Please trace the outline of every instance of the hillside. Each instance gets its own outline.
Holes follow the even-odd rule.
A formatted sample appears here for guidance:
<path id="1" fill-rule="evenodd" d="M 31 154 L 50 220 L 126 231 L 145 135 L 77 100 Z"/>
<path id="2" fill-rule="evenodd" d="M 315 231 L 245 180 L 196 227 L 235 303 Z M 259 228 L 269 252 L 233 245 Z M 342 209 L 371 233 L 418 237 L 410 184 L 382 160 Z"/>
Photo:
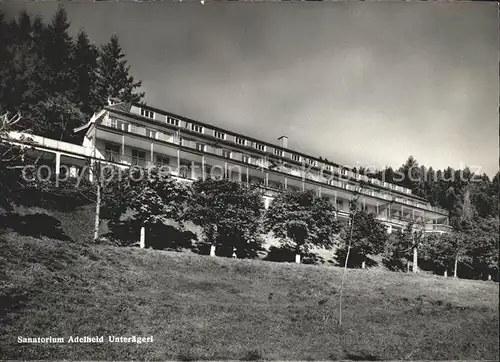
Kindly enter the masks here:
<path id="1" fill-rule="evenodd" d="M 38 238 L 10 232 L 0 236 L 0 279 L 2 312 L 0 316 L 0 354 L 3 359 L 102 359 L 110 360 L 281 359 L 305 360 L 346 359 L 360 360 L 405 359 L 491 359 L 498 360 L 498 283 L 447 279 L 437 276 L 391 273 L 377 269 L 349 270 L 345 288 L 343 328 L 337 327 L 338 293 L 342 269 L 338 268 L 209 257 L 192 254 L 84 244 L 68 240 L 64 241 L 44 237 Z M 52 344 L 17 344 L 17 337 L 67 337 L 72 336 L 154 336 L 154 343 Z"/>

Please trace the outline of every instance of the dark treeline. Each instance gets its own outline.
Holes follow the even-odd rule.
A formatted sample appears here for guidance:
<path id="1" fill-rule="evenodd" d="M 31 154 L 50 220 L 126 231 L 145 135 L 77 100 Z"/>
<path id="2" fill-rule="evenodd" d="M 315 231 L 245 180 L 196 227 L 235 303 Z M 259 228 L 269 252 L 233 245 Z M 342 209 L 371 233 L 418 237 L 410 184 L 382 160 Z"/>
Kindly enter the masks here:
<path id="1" fill-rule="evenodd" d="M 499 212 L 498 208 L 499 202 L 499 171 L 491 180 L 487 174 L 481 174 L 474 173 L 467 167 L 458 170 L 448 167 L 443 170 L 436 170 L 431 167 L 420 165 L 414 157 L 410 156 L 405 163 L 398 168 L 387 167 L 383 170 L 375 172 L 369 172 L 361 167 L 358 172 L 374 178 L 401 186 L 412 190 L 412 194 L 428 200 L 432 206 L 437 206 L 450 211 L 450 221 L 452 222 L 460 216 L 460 211 L 464 202 L 464 197 L 466 193 L 470 194 L 474 215 L 481 218 L 498 217 Z"/>
<path id="2" fill-rule="evenodd" d="M 14 19 L 8 20 L 0 10 L 0 113 L 21 114 L 23 118 L 19 126 L 36 134 L 56 139 L 72 142 L 79 142 L 72 130 L 88 121 L 92 114 L 103 106 L 109 96 L 128 101 L 140 102 L 145 94 L 134 91 L 142 85 L 129 74 L 129 67 L 116 35 L 111 36 L 109 42 L 101 46 L 94 45 L 84 30 L 80 30 L 75 39 L 69 32 L 70 25 L 64 8 L 60 7 L 48 24 L 39 17 L 32 18 L 27 12 L 22 12 Z"/>
<path id="3" fill-rule="evenodd" d="M 455 275 L 458 269 L 471 276 L 485 275 L 492 272 L 498 274 L 499 223 L 499 172 L 491 179 L 485 174 L 480 175 L 472 172 L 468 167 L 456 171 L 450 167 L 443 170 L 437 170 L 419 164 L 411 155 L 406 162 L 397 169 L 387 168 L 381 171 L 375 172 L 367 175 L 411 189 L 413 194 L 429 201 L 431 205 L 440 207 L 449 211 L 450 224 L 453 228 L 451 233 L 440 236 L 436 234 L 427 236 L 422 242 L 423 257 L 433 270 L 453 270 Z M 396 239 L 392 240 L 393 244 L 398 244 L 398 240 L 406 244 L 407 238 L 403 232 Z M 494 276 L 498 281 L 498 275 Z"/>

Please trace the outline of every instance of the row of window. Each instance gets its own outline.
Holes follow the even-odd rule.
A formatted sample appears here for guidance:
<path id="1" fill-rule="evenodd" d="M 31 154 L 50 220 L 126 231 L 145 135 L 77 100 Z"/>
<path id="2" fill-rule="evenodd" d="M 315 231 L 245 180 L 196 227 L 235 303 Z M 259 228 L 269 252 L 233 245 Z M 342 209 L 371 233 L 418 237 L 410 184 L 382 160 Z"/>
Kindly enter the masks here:
<path id="1" fill-rule="evenodd" d="M 166 123 L 174 126 L 179 127 L 180 125 L 180 120 L 170 116 L 166 116 Z M 226 140 L 227 134 L 221 131 L 213 130 L 213 136 L 219 139 Z M 191 131 L 199 133 L 204 133 L 204 127 L 195 124 L 191 124 L 190 127 Z M 141 116 L 149 118 L 154 119 L 154 112 L 141 108 Z M 235 137 L 235 143 L 244 146 L 248 146 L 248 141 L 240 137 Z M 266 146 L 262 144 L 256 143 L 255 142 L 254 146 L 257 150 L 266 151 Z"/>
<path id="2" fill-rule="evenodd" d="M 120 156 L 121 146 L 110 143 L 105 144 L 105 159 L 114 162 L 121 162 Z M 135 166 L 145 166 L 146 152 L 138 149 L 131 149 L 131 164 Z M 170 158 L 166 156 L 156 155 L 156 164 L 159 166 L 170 165 Z M 232 152 L 224 149 L 218 148 L 215 153 L 225 158 L 232 158 Z M 241 155 L 241 162 L 252 164 L 258 161 L 260 159 L 245 155 Z M 196 149 L 200 151 L 205 151 L 206 144 L 196 143 Z M 344 188 L 349 188 L 349 185 L 345 182 L 341 182 L 340 186 Z M 397 199 L 397 201 L 406 203 L 407 200 Z M 335 182 L 330 182 L 331 186 L 337 183 Z"/>
<path id="3" fill-rule="evenodd" d="M 291 159 L 296 162 L 301 162 L 303 161 L 312 166 L 317 166 L 317 161 L 313 159 L 308 159 L 296 154 L 291 153 Z M 180 126 L 180 120 L 173 117 L 167 116 L 165 121 L 169 124 L 178 127 Z M 411 190 L 407 190 L 401 187 L 390 185 L 384 182 L 383 186 L 393 189 L 411 194 Z M 154 119 L 154 112 L 141 108 L 141 115 L 148 118 Z M 191 124 L 191 131 L 199 133 L 204 133 L 204 127 L 195 124 Z M 226 133 L 214 130 L 212 135 L 216 138 L 226 140 Z M 242 146 L 248 146 L 248 141 L 240 137 L 235 137 L 235 143 Z M 116 124 L 117 120 L 115 120 L 115 124 L 113 127 L 124 130 L 128 130 L 126 128 L 127 123 L 122 121 L 118 121 L 119 124 Z M 254 142 L 253 147 L 258 150 L 264 152 L 266 151 L 266 145 Z M 274 154 L 279 157 L 284 157 L 284 151 L 280 149 L 274 148 Z M 149 130 L 146 131 L 148 137 L 155 138 L 155 131 Z M 333 170 L 333 165 L 324 165 L 324 168 L 329 171 Z M 346 175 L 347 171 L 343 169 L 341 174 Z M 200 149 L 198 150 L 202 151 L 205 149 Z"/>
<path id="4" fill-rule="evenodd" d="M 114 144 L 110 143 L 106 143 L 105 148 L 105 159 L 109 161 L 116 162 L 120 162 L 121 146 Z M 146 152 L 142 150 L 136 149 L 131 149 L 131 160 L 132 165 L 144 166 L 146 157 Z M 170 164 L 170 158 L 166 156 L 157 155 L 157 164 L 161 166 Z M 222 149 L 218 149 L 214 152 L 225 158 L 232 158 L 232 152 L 228 150 Z M 254 159 L 246 155 L 242 155 L 242 162 L 249 163 L 253 162 Z M 205 149 L 205 145 L 196 143 L 196 148 L 201 151 Z"/>
<path id="5" fill-rule="evenodd" d="M 152 112 L 152 111 L 141 108 L 141 116 L 149 118 L 154 119 L 154 112 Z"/>
<path id="6" fill-rule="evenodd" d="M 173 117 L 167 116 L 166 119 L 166 123 L 174 126 L 179 127 L 180 125 L 180 120 Z M 141 116 L 149 118 L 154 119 L 154 112 L 141 108 Z M 213 130 L 213 136 L 219 139 L 226 140 L 226 133 L 217 130 Z M 204 133 L 204 127 L 195 124 L 191 124 L 191 131 L 199 133 Z M 240 137 L 235 137 L 235 143 L 242 146 L 248 146 L 248 141 Z M 258 150 L 264 152 L 266 151 L 266 145 L 258 143 L 254 143 L 253 147 Z M 274 148 L 274 154 L 280 157 L 284 157 L 284 151 L 279 149 Z M 301 161 L 301 157 L 292 153 L 292 159 L 299 162 Z M 312 160 L 308 160 L 310 165 L 315 165 L 316 161 Z"/>
<path id="7" fill-rule="evenodd" d="M 146 128 L 114 118 L 110 118 L 111 126 L 115 128 L 128 131 L 130 126 L 130 131 L 133 132 L 146 135 L 146 136 L 154 139 L 161 138 L 161 132 L 151 129 Z M 376 180 L 372 180 L 376 184 L 402 192 L 411 193 L 410 191 L 398 186 L 384 182 L 380 182 Z M 206 152 L 206 146 L 200 142 L 188 141 L 196 144 L 190 148 L 194 148 L 201 152 Z M 230 151 L 219 149 L 221 150 L 214 152 L 219 155 L 228 158 L 232 157 Z M 243 157 L 242 162 L 253 163 L 249 156 L 241 156 Z M 282 150 L 275 149 L 275 154 L 280 157 L 284 156 Z M 301 157 L 292 153 L 292 158 L 296 161 L 300 161 Z M 346 169 L 342 169 L 340 174 L 347 176 L 350 172 Z M 306 161 L 311 165 L 316 166 L 316 161 L 310 159 Z M 333 170 L 332 165 L 325 165 L 325 169 L 329 171 Z M 369 180 L 366 176 L 357 175 L 359 179 Z M 292 168 L 291 172 L 295 171 L 299 173 L 301 172 Z M 221 134 L 218 136 L 222 137 L 226 134 Z M 242 139 L 238 139 L 241 141 L 246 141 Z"/>

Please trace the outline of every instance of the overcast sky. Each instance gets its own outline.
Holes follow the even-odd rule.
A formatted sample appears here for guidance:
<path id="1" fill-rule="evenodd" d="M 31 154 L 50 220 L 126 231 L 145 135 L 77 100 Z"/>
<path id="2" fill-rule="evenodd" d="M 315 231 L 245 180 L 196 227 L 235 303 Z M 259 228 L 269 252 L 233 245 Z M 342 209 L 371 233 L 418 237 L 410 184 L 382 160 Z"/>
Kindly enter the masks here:
<path id="1" fill-rule="evenodd" d="M 289 147 L 346 165 L 400 166 L 411 153 L 420 164 L 436 168 L 476 166 L 491 176 L 498 170 L 499 116 L 499 67 L 498 8 L 496 3 L 383 2 L 260 3 L 137 3 L 65 3 L 74 34 L 83 27 L 95 43 L 102 44 L 114 33 L 118 35 L 131 66 L 132 75 L 143 81 L 147 104 L 274 143 L 281 134 L 289 136 Z M 6 2 L 3 6 L 9 17 L 22 9 L 50 20 L 58 4 L 41 2 Z"/>

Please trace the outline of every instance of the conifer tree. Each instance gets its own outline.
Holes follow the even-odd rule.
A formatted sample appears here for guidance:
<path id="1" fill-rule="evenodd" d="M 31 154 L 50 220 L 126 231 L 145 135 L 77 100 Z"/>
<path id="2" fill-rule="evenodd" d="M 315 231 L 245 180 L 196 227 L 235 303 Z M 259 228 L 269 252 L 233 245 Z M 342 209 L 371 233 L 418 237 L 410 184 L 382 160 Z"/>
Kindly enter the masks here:
<path id="1" fill-rule="evenodd" d="M 98 98 L 99 96 L 97 89 L 97 64 L 98 50 L 90 41 L 85 31 L 81 30 L 77 36 L 72 62 L 72 66 L 74 86 L 74 91 L 72 97 L 73 101 L 87 117 L 90 117 L 94 112 L 98 110 L 100 103 Z"/>
<path id="2" fill-rule="evenodd" d="M 4 99 L 8 93 L 8 88 L 5 82 L 6 77 L 9 71 L 8 66 L 10 54 L 8 51 L 8 25 L 5 20 L 5 15 L 0 9 L 0 99 Z M 3 101 L 0 104 L 0 114 L 7 110 Z"/>
<path id="3" fill-rule="evenodd" d="M 71 58 L 73 47 L 73 41 L 69 32 L 70 23 L 68 21 L 66 12 L 63 7 L 59 7 L 51 22 L 47 27 L 44 45 L 44 53 L 47 62 L 48 72 L 47 77 L 48 85 L 47 83 L 48 90 L 51 94 L 55 94 L 68 96 L 73 84 L 71 81 Z"/>
<path id="4" fill-rule="evenodd" d="M 117 35 L 113 35 L 108 43 L 102 46 L 100 50 L 100 54 L 98 60 L 98 88 L 101 101 L 104 103 L 108 97 L 113 98 L 117 98 L 123 101 L 134 102 L 140 102 L 144 96 L 143 92 L 138 93 L 134 92 L 135 89 L 141 87 L 142 81 L 135 81 L 133 76 L 129 74 L 130 67 L 125 59 L 125 55 L 119 43 Z"/>

